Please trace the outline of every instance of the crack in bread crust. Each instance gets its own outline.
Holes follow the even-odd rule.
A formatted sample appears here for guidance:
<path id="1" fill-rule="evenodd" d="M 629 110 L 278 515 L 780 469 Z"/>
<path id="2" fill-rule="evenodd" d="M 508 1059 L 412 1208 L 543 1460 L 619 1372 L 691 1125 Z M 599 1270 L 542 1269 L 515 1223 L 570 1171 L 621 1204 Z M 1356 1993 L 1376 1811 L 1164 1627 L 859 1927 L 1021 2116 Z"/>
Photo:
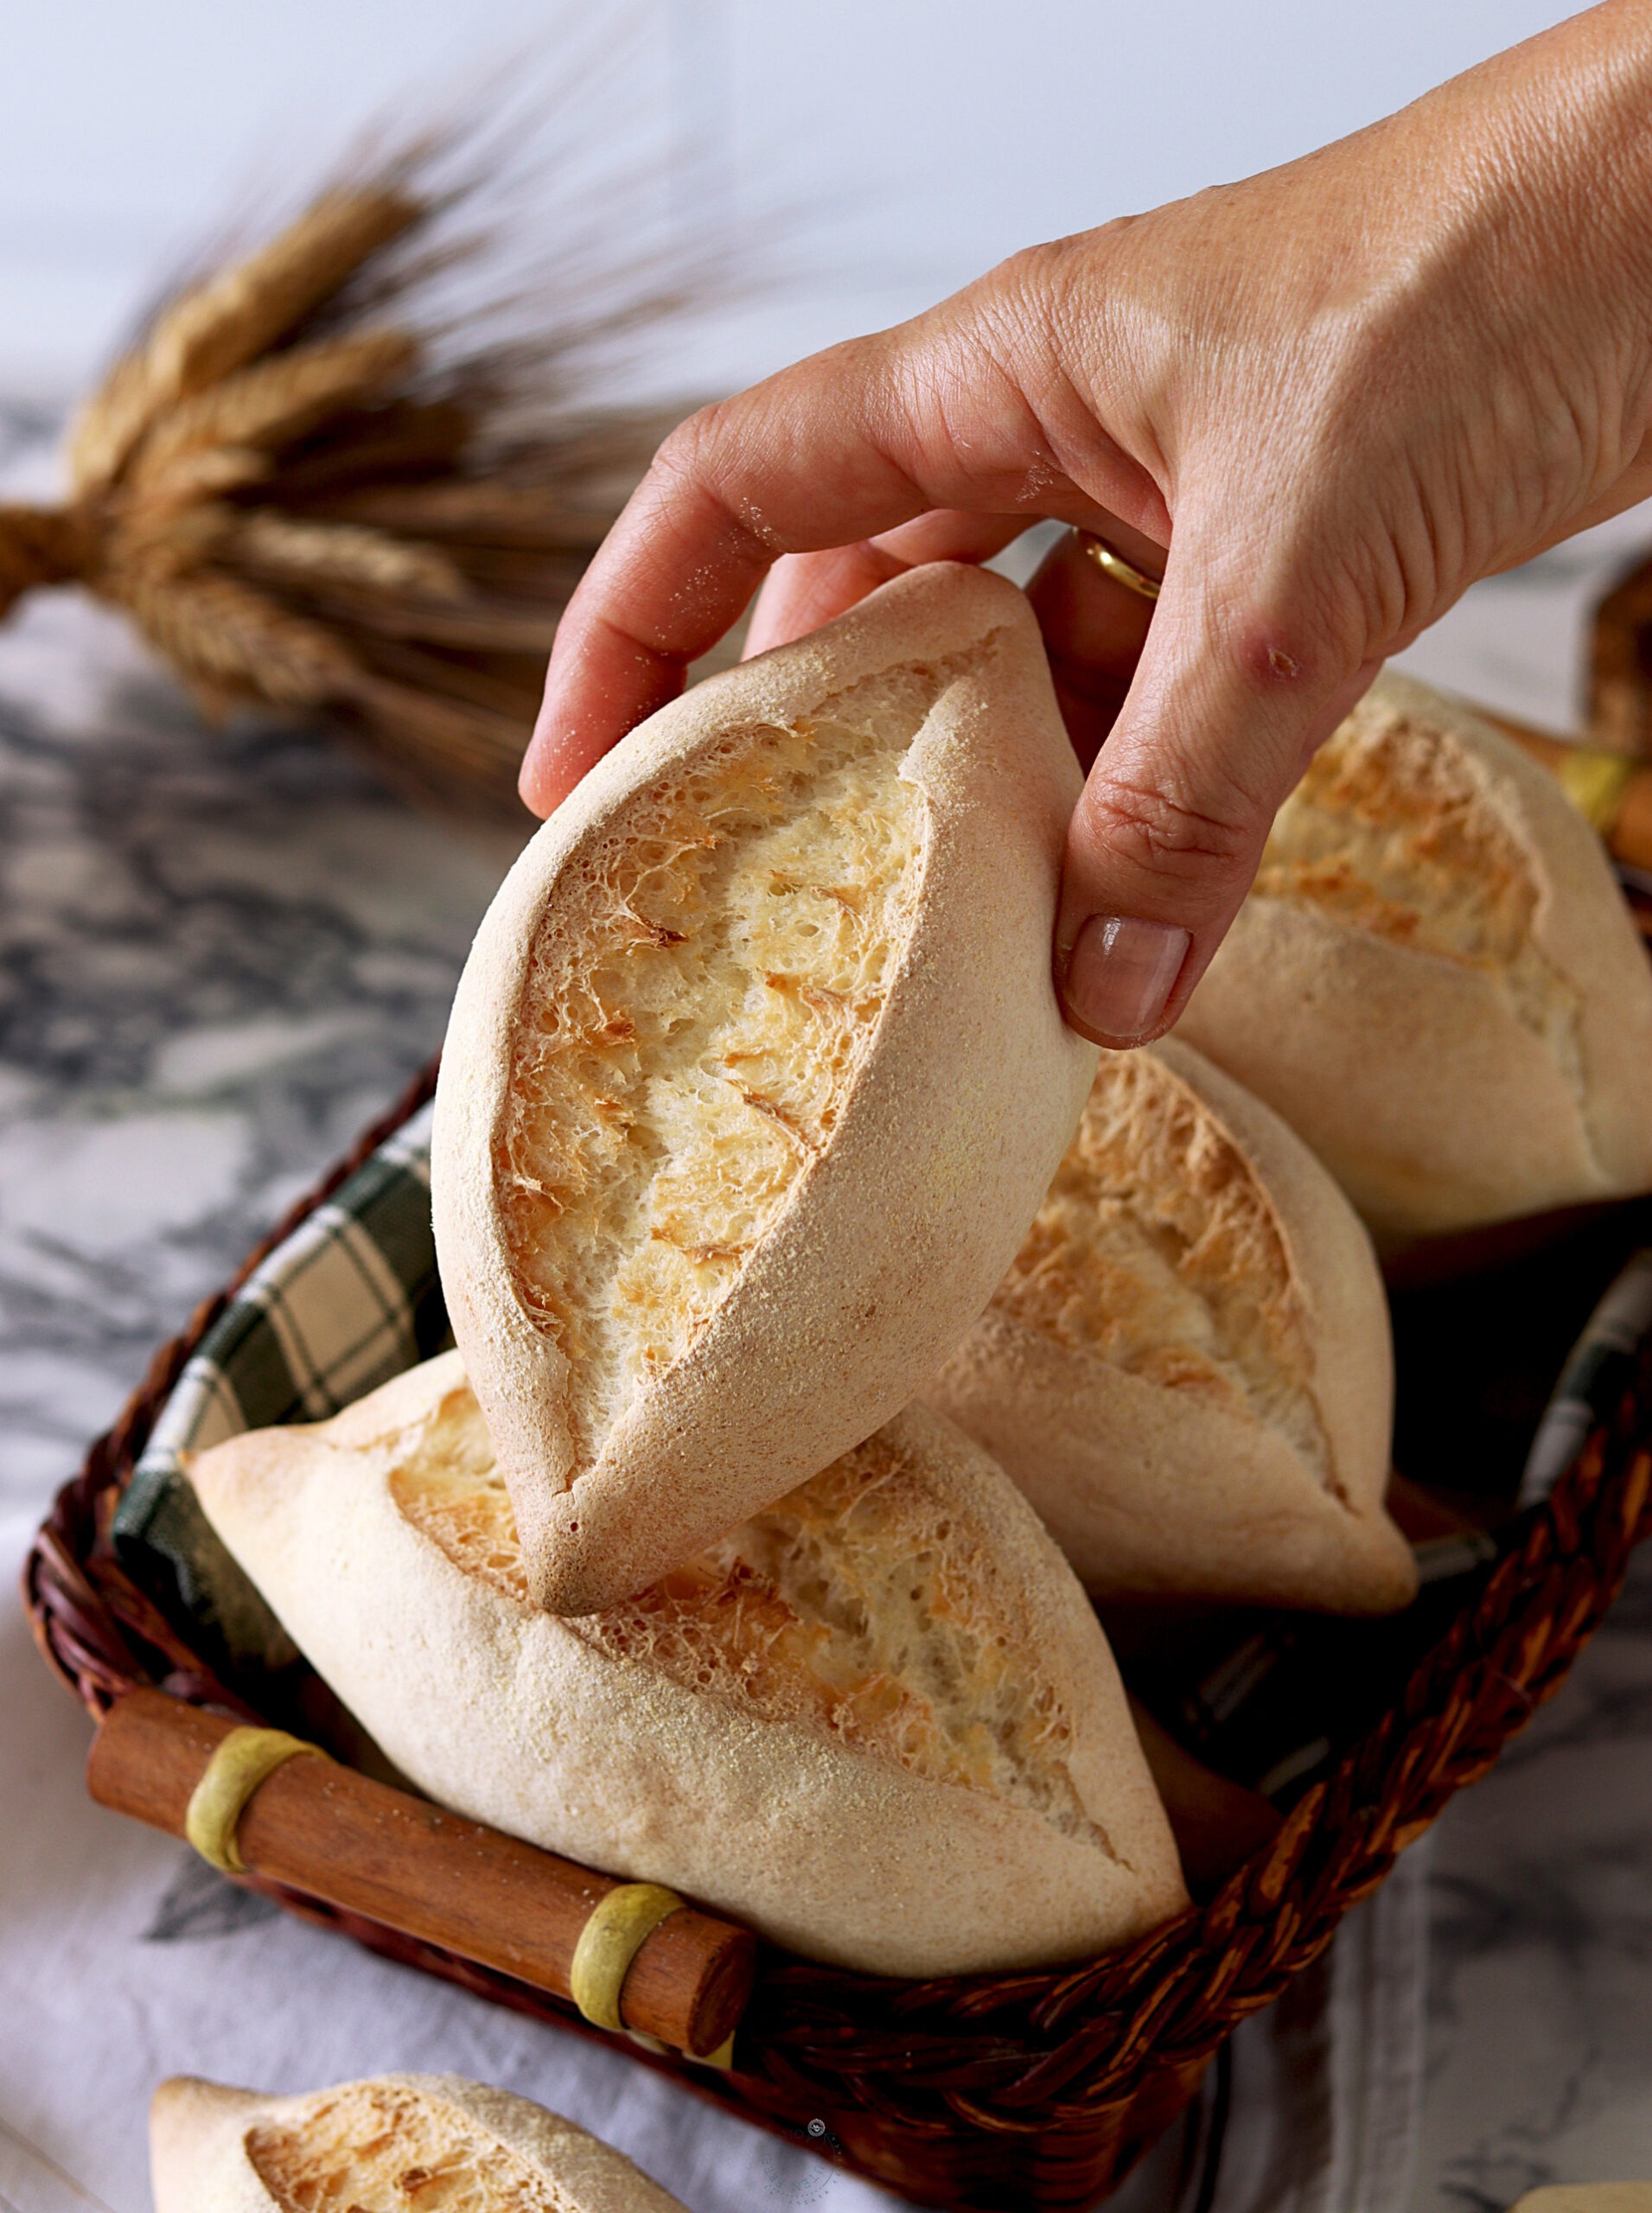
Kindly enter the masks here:
<path id="1" fill-rule="evenodd" d="M 1330 1450 L 1313 1389 L 1315 1354 L 1281 1232 L 1267 1194 L 1207 1108 L 1163 1063 L 1142 1053 L 1104 1055 L 1078 1130 L 1023 1247 L 992 1303 L 999 1312 L 1067 1348 L 1279 1430 L 1329 1489 L 1336 1490 Z"/>
<path id="2" fill-rule="evenodd" d="M 247 2159 L 283 2213 L 577 2213 L 576 2202 L 539 2170 L 494 2138 L 450 2101 L 400 2085 L 367 2082 L 319 2095 L 297 2117 L 255 2124 L 244 2139 Z"/>
<path id="3" fill-rule="evenodd" d="M 980 661 L 979 650 L 964 660 L 896 668 L 845 692 L 792 724 L 748 727 L 627 800 L 601 836 L 566 868 L 536 937 L 514 1034 L 505 1116 L 495 1147 L 495 1181 L 513 1282 L 522 1306 L 570 1363 L 564 1401 L 577 1479 L 628 1404 L 695 1343 L 814 1161 L 827 1149 L 877 1027 L 910 935 L 920 888 L 926 814 L 922 790 L 900 773 L 912 744 L 954 674 Z"/>
<path id="4" fill-rule="evenodd" d="M 1581 1106 L 1585 1103 L 1576 992 L 1537 943 L 1534 923 L 1542 892 L 1531 858 L 1489 799 L 1484 770 L 1444 724 L 1388 703 L 1379 693 L 1360 705 L 1323 746 L 1275 820 L 1251 896 L 1298 902 L 1346 927 L 1409 951 L 1451 961 L 1483 975 L 1522 1025 L 1541 1040 Z"/>
<path id="5" fill-rule="evenodd" d="M 762 1514 L 623 1604 L 558 1624 L 618 1664 L 648 1668 L 681 1687 L 773 1723 L 791 1723 L 939 1783 L 983 1790 L 1036 1810 L 1063 1833 L 1108 1845 L 1081 1805 L 1067 1771 L 1074 1723 L 1034 1661 L 1035 1640 L 988 1555 L 915 1464 L 879 1433 Z M 463 1572 L 485 1578 L 518 1605 L 530 1603 L 512 1510 L 474 1395 L 462 1386 L 421 1423 L 388 1440 L 391 1495 L 402 1515 Z"/>

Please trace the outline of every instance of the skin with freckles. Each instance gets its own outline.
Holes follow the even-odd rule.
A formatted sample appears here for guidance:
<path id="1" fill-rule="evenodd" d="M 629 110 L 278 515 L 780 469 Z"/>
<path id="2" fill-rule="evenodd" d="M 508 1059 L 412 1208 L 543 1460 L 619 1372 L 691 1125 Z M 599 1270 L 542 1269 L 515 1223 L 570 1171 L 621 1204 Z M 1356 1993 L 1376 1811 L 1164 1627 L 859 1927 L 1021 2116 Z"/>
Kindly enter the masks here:
<path id="1" fill-rule="evenodd" d="M 1382 662 L 1443 614 L 1470 584 L 1652 494 L 1652 0 L 1611 0 L 1444 86 L 1393 118 L 1279 170 L 1021 253 L 912 322 L 825 352 L 689 420 L 665 444 L 564 615 L 520 787 L 530 807 L 546 814 L 626 730 L 681 690 L 685 667 L 727 630 L 761 585 L 749 651 L 795 638 L 916 563 L 989 558 L 1040 517 L 1088 528 L 1164 584 L 1155 604 L 1104 577 L 1069 536 L 1029 587 L 1087 781 L 1069 833 L 1055 963 L 1070 1022 L 1102 1044 L 1139 1043 L 1175 1021 L 1246 894 L 1275 808 Z"/>

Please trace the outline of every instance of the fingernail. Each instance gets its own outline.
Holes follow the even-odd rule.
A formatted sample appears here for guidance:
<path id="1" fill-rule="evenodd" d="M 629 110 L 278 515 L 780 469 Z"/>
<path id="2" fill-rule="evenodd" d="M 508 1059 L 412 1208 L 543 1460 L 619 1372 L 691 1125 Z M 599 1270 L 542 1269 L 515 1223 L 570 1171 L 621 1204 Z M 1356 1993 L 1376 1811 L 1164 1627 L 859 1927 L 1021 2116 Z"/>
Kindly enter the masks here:
<path id="1" fill-rule="evenodd" d="M 1177 978 L 1191 941 L 1185 928 L 1131 917 L 1093 915 L 1087 919 L 1074 944 L 1062 986 L 1068 1008 L 1086 1030 L 1119 1044 L 1137 1043 L 1156 1029 Z"/>

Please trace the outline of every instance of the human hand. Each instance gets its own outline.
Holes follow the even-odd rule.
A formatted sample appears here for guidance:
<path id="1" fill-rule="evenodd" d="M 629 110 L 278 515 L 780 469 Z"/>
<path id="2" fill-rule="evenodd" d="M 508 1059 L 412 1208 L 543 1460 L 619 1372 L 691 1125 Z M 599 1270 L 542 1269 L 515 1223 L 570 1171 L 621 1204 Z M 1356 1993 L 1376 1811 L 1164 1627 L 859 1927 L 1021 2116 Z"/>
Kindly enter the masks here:
<path id="1" fill-rule="evenodd" d="M 1088 528 L 1164 581 L 1154 608 L 1103 577 L 1068 538 L 1031 587 L 1069 727 L 1091 770 L 1068 839 L 1055 960 L 1069 1021 L 1102 1044 L 1142 1043 L 1175 1021 L 1246 894 L 1277 805 L 1382 662 L 1446 610 L 1469 585 L 1652 494 L 1652 0 L 1612 0 L 1450 83 L 1387 121 L 1285 168 L 1019 255 L 913 322 L 820 354 L 689 420 L 664 446 L 564 615 L 521 790 L 545 813 L 622 734 L 680 690 L 685 667 L 730 628 L 764 577 L 750 649 L 799 635 L 918 561 L 987 558 L 1040 516 Z"/>

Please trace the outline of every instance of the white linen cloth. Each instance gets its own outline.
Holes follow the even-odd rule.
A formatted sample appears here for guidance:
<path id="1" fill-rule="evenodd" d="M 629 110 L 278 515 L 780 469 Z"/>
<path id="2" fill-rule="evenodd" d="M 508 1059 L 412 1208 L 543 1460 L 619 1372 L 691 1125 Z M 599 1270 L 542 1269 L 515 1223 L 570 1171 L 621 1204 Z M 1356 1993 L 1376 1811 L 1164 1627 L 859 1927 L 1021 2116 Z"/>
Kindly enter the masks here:
<path id="1" fill-rule="evenodd" d="M 0 1529 L 0 1710 L 4 1718 L 4 1820 L 0 1821 L 0 2207 L 32 2213 L 144 2213 L 147 2204 L 145 2108 L 156 2082 L 171 2073 L 193 2073 L 246 2087 L 289 2092 L 393 2069 L 447 2070 L 501 2085 L 544 2102 L 618 2146 L 697 2213 L 816 2207 L 826 2213 L 865 2213 L 898 2203 L 814 2156 L 717 2111 L 628 2059 L 372 1955 L 223 1882 L 184 1845 L 92 1804 L 82 1782 L 90 1722 L 40 1661 L 17 1596 L 17 1575 L 35 1516 L 15 1509 Z M 1349 1920 L 1327 1960 L 1234 2038 L 1232 2089 L 1208 2213 L 1402 2213 L 1414 2135 L 1420 2058 L 1424 1887 L 1419 1852 Z M 1114 2200 L 1118 2213 L 1192 2213 L 1212 2168 L 1207 2145 L 1215 2085 L 1208 2079 L 1200 2114 L 1172 2133 Z"/>

